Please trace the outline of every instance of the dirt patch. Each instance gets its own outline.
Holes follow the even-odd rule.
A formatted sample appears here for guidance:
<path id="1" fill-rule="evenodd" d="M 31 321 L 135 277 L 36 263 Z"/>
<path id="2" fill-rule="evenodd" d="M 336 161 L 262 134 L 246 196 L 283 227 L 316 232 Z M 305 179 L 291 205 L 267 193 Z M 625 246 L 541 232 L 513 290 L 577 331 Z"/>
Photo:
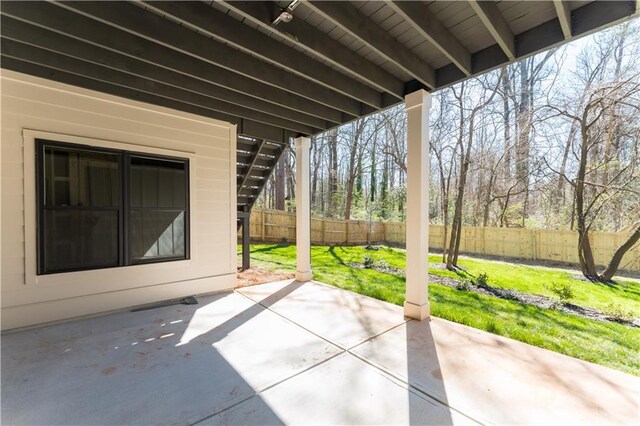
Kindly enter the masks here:
<path id="1" fill-rule="evenodd" d="M 286 280 L 295 278 L 295 274 L 289 273 L 276 272 L 255 268 L 251 268 L 238 273 L 236 278 L 238 278 L 237 287 L 243 287 L 266 283 L 270 282 Z"/>

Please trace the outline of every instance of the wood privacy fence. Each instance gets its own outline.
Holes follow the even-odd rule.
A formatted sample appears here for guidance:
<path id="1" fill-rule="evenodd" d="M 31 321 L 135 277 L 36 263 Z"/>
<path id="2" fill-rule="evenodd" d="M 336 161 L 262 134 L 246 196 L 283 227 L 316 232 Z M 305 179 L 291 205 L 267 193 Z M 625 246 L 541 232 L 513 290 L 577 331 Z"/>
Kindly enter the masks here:
<path id="1" fill-rule="evenodd" d="M 577 233 L 573 231 L 539 230 L 525 229 L 477 227 L 462 227 L 461 253 L 490 255 L 496 257 L 578 264 L 577 247 Z M 406 236 L 406 223 L 394 222 L 371 222 L 367 221 L 311 218 L 311 244 L 323 244 L 356 245 L 369 243 L 390 243 L 396 245 L 404 245 Z M 295 213 L 257 209 L 253 209 L 250 221 L 252 241 L 294 243 L 296 238 L 295 232 L 296 222 Z M 614 233 L 594 232 L 590 234 L 595 259 L 598 264 L 603 265 L 608 262 L 616 249 L 630 236 L 630 232 Z M 640 244 L 626 254 L 620 269 L 631 271 L 640 272 Z M 429 248 L 442 251 L 444 238 L 442 225 L 432 224 L 429 228 Z"/>

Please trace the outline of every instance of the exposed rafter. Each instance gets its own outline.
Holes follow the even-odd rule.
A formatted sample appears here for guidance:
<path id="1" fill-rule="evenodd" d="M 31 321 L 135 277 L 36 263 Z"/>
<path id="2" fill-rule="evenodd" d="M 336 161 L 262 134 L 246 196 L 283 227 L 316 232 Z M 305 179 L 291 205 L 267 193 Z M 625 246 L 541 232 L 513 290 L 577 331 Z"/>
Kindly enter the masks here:
<path id="1" fill-rule="evenodd" d="M 243 2 L 215 0 L 224 6 L 270 32 L 280 35 L 296 45 L 334 65 L 346 72 L 366 82 L 380 91 L 386 92 L 399 100 L 403 99 L 404 93 L 404 82 L 370 61 L 345 49 L 343 45 L 329 37 L 324 33 L 301 19 L 294 19 L 289 23 L 282 22 L 277 26 L 272 26 L 272 11 L 275 6 L 272 2 L 256 1 Z"/>
<path id="2" fill-rule="evenodd" d="M 437 20 L 425 2 L 391 2 L 375 5 L 356 2 L 302 2 L 294 11 L 292 21 L 282 20 L 275 26 L 274 21 L 284 3 L 271 1 L 247 2 L 218 0 L 218 4 L 195 3 L 115 2 L 1 2 L 2 67 L 48 79 L 231 122 L 238 125 L 238 132 L 260 139 L 284 141 L 291 135 L 315 133 L 350 121 L 357 117 L 397 103 L 406 94 L 422 88 L 442 88 L 476 75 L 623 21 L 637 14 L 638 0 L 592 1 L 570 11 L 565 2 L 557 2 L 560 19 L 530 13 L 536 6 L 521 1 L 516 7 L 526 31 L 514 35 L 493 1 L 469 2 L 455 8 L 460 15 L 468 17 L 475 10 L 496 40 L 475 48 L 471 55 L 456 37 L 457 29 Z M 444 54 L 452 61 L 434 71 L 427 63 L 440 61 Z M 486 37 L 486 28 L 481 25 L 465 31 Z M 430 56 L 432 51 L 426 40 L 442 52 L 422 60 L 415 52 Z"/>
<path id="3" fill-rule="evenodd" d="M 426 39 L 436 47 L 467 76 L 471 75 L 471 54 L 459 41 L 429 10 L 426 5 L 421 2 L 403 1 L 397 0 L 386 2 Z"/>
<path id="4" fill-rule="evenodd" d="M 156 95 L 84 77 L 45 67 L 32 63 L 8 57 L 2 56 L 2 68 L 50 80 L 133 100 L 147 103 L 232 123 L 238 125 L 238 133 L 245 133 L 257 138 L 263 138 L 283 143 L 287 142 L 288 138 L 297 135 L 280 128 L 208 109 Z"/>
<path id="5" fill-rule="evenodd" d="M 380 55 L 391 62 L 430 89 L 434 89 L 436 85 L 435 71 L 431 66 L 420 59 L 404 45 L 395 39 L 370 19 L 359 12 L 354 6 L 347 2 L 333 1 L 311 1 L 304 4 L 345 30 L 373 49 Z"/>
<path id="6" fill-rule="evenodd" d="M 234 48 L 212 40 L 184 27 L 130 3 L 120 2 L 110 2 L 107 8 L 100 2 L 56 2 L 55 4 L 85 15 L 97 20 L 153 41 L 189 55 L 245 76 L 302 96 L 314 101 L 356 116 L 362 113 L 361 103 L 349 97 L 342 95 L 297 75 L 285 72 L 280 68 Z"/>
<path id="7" fill-rule="evenodd" d="M 484 25 L 501 48 L 509 60 L 514 60 L 516 56 L 515 39 L 513 34 L 509 26 L 493 1 L 469 0 L 469 3 Z"/>
<path id="8" fill-rule="evenodd" d="M 635 1 L 628 0 L 624 1 L 594 1 L 572 11 L 573 29 L 573 38 L 592 33 L 606 27 L 625 21 L 635 14 Z M 565 40 L 561 29 L 556 20 L 551 20 L 518 34 L 518 48 L 516 60 L 562 44 Z M 495 69 L 510 62 L 498 44 L 495 44 L 472 54 L 473 73 L 475 74 Z M 438 88 L 447 87 L 466 78 L 464 74 L 452 64 L 437 69 L 438 81 Z"/>
<path id="9" fill-rule="evenodd" d="M 76 40 L 67 36 L 25 23 L 5 16 L 2 20 L 0 28 L 3 39 L 3 47 L 10 41 L 20 42 L 30 46 L 39 47 L 70 57 L 106 67 L 117 71 L 121 71 L 140 77 L 173 86 L 178 89 L 183 89 L 252 110 L 272 115 L 317 128 L 323 128 L 332 127 L 331 123 L 313 116 L 295 111 L 237 92 L 199 80 L 171 70 L 153 65 L 133 58 Z M 19 49 L 16 54 L 26 55 L 30 49 Z M 24 59 L 30 59 L 27 55 Z"/>
<path id="10" fill-rule="evenodd" d="M 560 25 L 562 29 L 565 39 L 569 39 L 572 35 L 571 12 L 568 2 L 560 0 L 554 0 L 554 4 Z"/>
<path id="11" fill-rule="evenodd" d="M 7 39 L 3 39 L 2 44 L 2 57 L 26 61 L 51 69 L 79 76 L 91 76 L 91 79 L 140 91 L 178 101 L 217 112 L 250 119 L 270 125 L 306 134 L 313 134 L 318 129 L 273 115 L 264 113 L 208 97 L 201 94 L 183 89 L 163 83 L 115 70 L 54 52 Z"/>
<path id="12" fill-rule="evenodd" d="M 82 43 L 98 47 L 94 53 L 97 63 L 114 65 L 118 61 L 113 57 L 119 54 L 142 61 L 152 66 L 165 68 L 269 103 L 284 107 L 338 124 L 349 118 L 339 111 L 310 101 L 304 98 L 237 74 L 225 69 L 198 60 L 165 47 L 47 3 L 38 3 L 36 8 L 31 2 L 11 2 L 2 4 L 2 34 L 11 31 L 14 39 L 23 40 L 28 43 L 45 47 L 51 45 L 52 33 L 64 34 L 78 42 L 72 44 L 67 41 L 56 45 L 54 50 L 66 49 L 71 52 L 75 49 L 82 49 Z M 41 31 L 35 31 L 39 26 Z"/>
<path id="13" fill-rule="evenodd" d="M 222 42 L 227 43 L 241 50 L 252 54 L 263 60 L 282 67 L 289 71 L 342 94 L 358 100 L 374 108 L 382 108 L 381 97 L 379 92 L 321 63 L 314 63 L 309 56 L 294 50 L 272 38 L 265 37 L 264 33 L 247 25 L 242 31 L 238 31 L 238 21 L 202 2 L 184 2 L 148 1 L 143 3 L 147 7 L 174 18 L 184 25 L 193 27 L 205 34 L 209 35 Z"/>

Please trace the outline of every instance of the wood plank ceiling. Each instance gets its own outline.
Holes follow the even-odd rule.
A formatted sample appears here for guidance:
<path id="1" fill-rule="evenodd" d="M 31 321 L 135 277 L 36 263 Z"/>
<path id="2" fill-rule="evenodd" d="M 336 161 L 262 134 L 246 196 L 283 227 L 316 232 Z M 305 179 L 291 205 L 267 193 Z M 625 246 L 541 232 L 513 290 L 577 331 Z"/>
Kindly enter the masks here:
<path id="1" fill-rule="evenodd" d="M 137 1 L 133 2 L 1 2 L 1 67 L 16 71 L 235 123 L 242 135 L 284 143 L 290 136 L 314 134 L 403 101 L 403 95 L 421 88 L 432 91 L 632 17 L 638 15 L 638 1 L 413 1 L 300 1 L 215 1 L 198 2 Z M 290 22 L 273 22 L 284 11 L 294 16 Z"/>

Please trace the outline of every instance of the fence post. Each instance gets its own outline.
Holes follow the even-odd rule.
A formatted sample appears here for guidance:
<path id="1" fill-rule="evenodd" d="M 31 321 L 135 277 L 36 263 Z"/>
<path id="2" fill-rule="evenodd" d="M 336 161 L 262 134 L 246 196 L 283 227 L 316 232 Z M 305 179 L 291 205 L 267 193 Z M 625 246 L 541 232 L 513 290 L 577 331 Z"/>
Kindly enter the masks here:
<path id="1" fill-rule="evenodd" d="M 322 245 L 325 245 L 326 243 L 325 230 L 326 229 L 325 222 L 325 218 L 322 218 L 321 223 L 321 233 Z"/>
<path id="2" fill-rule="evenodd" d="M 260 223 L 261 229 L 260 233 L 262 242 L 265 242 L 266 234 L 266 219 L 265 210 L 263 209 L 262 208 L 260 218 L 261 216 L 261 221 Z"/>

